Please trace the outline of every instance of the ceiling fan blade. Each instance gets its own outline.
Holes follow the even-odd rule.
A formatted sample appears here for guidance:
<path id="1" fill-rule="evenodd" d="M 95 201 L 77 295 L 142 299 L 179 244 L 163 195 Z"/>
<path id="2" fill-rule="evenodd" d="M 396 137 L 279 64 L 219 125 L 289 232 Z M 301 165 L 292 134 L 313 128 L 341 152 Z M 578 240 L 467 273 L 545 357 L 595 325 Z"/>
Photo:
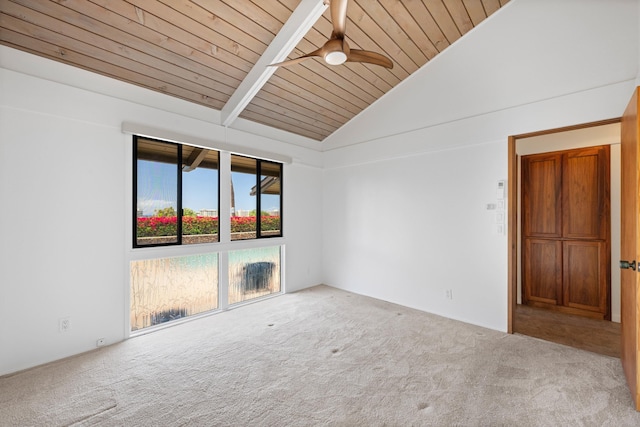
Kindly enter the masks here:
<path id="1" fill-rule="evenodd" d="M 330 5 L 331 19 L 333 26 L 333 30 L 331 38 L 336 38 L 343 39 L 345 34 L 346 28 L 346 21 L 348 1 L 346 0 L 330 0 Z"/>
<path id="2" fill-rule="evenodd" d="M 307 55 L 293 59 L 277 63 L 271 64 L 268 65 L 270 66 L 277 67 L 294 65 L 304 61 L 310 58 L 312 58 L 312 56 L 305 56 Z"/>
<path id="3" fill-rule="evenodd" d="M 393 64 L 391 60 L 387 57 L 381 54 L 374 52 L 362 50 L 355 49 L 351 49 L 349 53 L 347 58 L 347 62 L 357 62 L 368 63 L 385 67 L 390 69 L 393 68 Z"/>
<path id="4" fill-rule="evenodd" d="M 296 64 L 304 61 L 310 58 L 315 57 L 323 57 L 323 48 L 321 48 L 297 58 L 277 63 L 271 64 L 268 66 L 287 66 Z"/>

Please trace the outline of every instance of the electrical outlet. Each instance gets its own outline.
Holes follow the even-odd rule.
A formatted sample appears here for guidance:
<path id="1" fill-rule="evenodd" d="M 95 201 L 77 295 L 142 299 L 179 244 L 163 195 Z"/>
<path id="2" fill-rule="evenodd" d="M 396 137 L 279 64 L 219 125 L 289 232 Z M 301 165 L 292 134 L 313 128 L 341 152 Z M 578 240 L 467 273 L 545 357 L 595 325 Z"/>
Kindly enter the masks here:
<path id="1" fill-rule="evenodd" d="M 446 298 L 450 300 L 454 299 L 453 298 L 452 290 L 451 289 L 447 289 L 446 292 Z"/>
<path id="2" fill-rule="evenodd" d="M 101 347 L 105 345 L 105 340 L 104 338 L 101 338 L 97 339 L 96 343 L 96 347 Z"/>
<path id="3" fill-rule="evenodd" d="M 70 330 L 71 326 L 70 318 L 69 317 L 59 318 L 59 332 L 62 333 L 68 332 Z"/>

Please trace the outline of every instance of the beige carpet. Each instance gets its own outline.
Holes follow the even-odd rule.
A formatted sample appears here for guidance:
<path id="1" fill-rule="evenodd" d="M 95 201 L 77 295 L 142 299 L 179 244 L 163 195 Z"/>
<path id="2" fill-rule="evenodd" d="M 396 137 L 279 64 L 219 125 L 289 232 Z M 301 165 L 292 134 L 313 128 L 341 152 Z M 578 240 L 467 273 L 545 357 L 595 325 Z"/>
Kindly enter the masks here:
<path id="1" fill-rule="evenodd" d="M 639 426 L 640 413 L 634 412 L 619 360 L 522 336 L 503 334 L 319 285 L 298 293 L 286 295 L 138 337 L 103 349 L 0 379 L 0 426 L 318 426 Z"/>

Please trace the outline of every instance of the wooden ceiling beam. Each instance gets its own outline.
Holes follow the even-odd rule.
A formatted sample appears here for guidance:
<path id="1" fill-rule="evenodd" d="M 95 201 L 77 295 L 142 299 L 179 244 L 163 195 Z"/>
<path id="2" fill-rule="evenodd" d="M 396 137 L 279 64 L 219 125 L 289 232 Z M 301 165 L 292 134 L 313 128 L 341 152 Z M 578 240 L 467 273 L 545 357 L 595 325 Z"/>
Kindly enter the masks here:
<path id="1" fill-rule="evenodd" d="M 209 150 L 195 147 L 187 160 L 184 164 L 182 168 L 182 172 L 189 172 L 195 170 L 199 166 L 206 156 Z"/>
<path id="2" fill-rule="evenodd" d="M 222 109 L 221 116 L 223 126 L 229 126 L 240 114 L 276 70 L 278 69 L 269 65 L 284 60 L 327 8 L 322 0 L 302 0 L 298 6 L 245 78 Z"/>

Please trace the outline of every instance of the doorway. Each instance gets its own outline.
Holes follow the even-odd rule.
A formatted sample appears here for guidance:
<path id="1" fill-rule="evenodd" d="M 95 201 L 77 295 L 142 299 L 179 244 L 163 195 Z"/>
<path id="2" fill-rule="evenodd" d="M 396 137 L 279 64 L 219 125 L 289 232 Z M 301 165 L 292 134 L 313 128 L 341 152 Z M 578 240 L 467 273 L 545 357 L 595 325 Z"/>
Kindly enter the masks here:
<path id="1" fill-rule="evenodd" d="M 508 198 L 507 202 L 509 259 L 508 264 L 508 311 L 508 332 L 519 333 L 614 356 L 619 355 L 620 307 L 620 274 L 618 269 L 611 269 L 611 303 L 608 307 L 612 321 L 606 321 L 581 318 L 570 314 L 551 312 L 522 305 L 522 268 L 521 263 L 523 245 L 521 219 L 521 157 L 527 155 L 603 145 L 611 146 L 611 260 L 619 260 L 620 224 L 620 118 L 526 134 L 510 136 L 508 148 L 509 157 L 508 172 Z"/>

